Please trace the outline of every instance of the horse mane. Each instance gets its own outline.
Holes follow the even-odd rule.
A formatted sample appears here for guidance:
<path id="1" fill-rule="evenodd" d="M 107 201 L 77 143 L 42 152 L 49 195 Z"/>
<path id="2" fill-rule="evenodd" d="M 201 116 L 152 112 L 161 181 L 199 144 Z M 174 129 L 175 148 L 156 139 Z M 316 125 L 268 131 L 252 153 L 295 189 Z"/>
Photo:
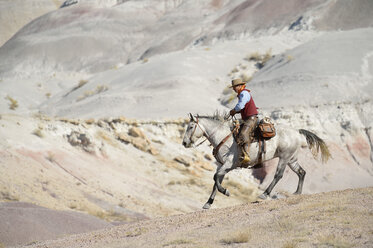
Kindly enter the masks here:
<path id="1" fill-rule="evenodd" d="M 228 120 L 227 115 L 228 117 L 228 113 L 226 112 L 221 112 L 217 110 L 216 110 L 213 115 L 209 116 L 204 116 L 196 115 L 200 118 L 206 118 L 206 119 L 218 121 L 223 122 L 227 122 Z"/>

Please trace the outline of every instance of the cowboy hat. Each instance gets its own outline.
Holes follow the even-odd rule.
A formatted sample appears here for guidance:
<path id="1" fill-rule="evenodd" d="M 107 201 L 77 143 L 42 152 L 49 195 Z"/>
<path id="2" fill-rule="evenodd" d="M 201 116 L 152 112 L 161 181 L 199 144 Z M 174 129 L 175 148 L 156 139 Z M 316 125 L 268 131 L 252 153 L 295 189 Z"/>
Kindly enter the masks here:
<path id="1" fill-rule="evenodd" d="M 233 84 L 229 87 L 231 88 L 239 85 L 243 85 L 247 83 L 245 82 L 244 82 L 240 79 L 233 79 L 231 83 Z"/>

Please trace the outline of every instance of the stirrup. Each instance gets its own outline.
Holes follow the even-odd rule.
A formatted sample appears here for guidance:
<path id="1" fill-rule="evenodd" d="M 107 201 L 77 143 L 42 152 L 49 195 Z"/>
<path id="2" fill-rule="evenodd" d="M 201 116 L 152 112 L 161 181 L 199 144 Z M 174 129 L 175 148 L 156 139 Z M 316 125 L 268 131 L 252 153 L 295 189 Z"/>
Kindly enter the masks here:
<path id="1" fill-rule="evenodd" d="M 240 149 L 242 150 L 242 156 L 240 157 L 240 161 L 242 164 L 246 164 L 250 162 L 251 160 L 245 149 L 245 148 Z"/>
<path id="2" fill-rule="evenodd" d="M 251 160 L 249 156 L 245 154 L 244 156 L 240 158 L 240 160 L 242 164 L 246 164 L 250 162 Z"/>

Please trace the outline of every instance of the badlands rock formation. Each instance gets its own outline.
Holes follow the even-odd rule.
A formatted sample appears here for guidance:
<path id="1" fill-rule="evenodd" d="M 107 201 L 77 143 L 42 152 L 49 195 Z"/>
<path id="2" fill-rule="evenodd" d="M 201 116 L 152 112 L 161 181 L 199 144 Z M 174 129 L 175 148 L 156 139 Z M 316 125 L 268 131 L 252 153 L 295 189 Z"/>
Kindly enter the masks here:
<path id="1" fill-rule="evenodd" d="M 0 48 L 0 178 L 0 198 L 4 201 L 23 201 L 54 209 L 81 211 L 111 222 L 123 222 L 195 211 L 206 201 L 212 186 L 212 178 L 216 165 L 211 157 L 211 147 L 205 144 L 195 149 L 185 149 L 180 145 L 189 113 L 211 115 L 217 110 L 227 112 L 235 103 L 235 96 L 228 86 L 232 78 L 240 77 L 246 80 L 262 116 L 268 115 L 277 123 L 310 130 L 325 140 L 330 148 L 333 159 L 324 165 L 314 159 L 306 147 L 300 151 L 300 162 L 307 172 L 304 190 L 307 194 L 341 189 L 373 186 L 372 96 L 373 86 L 373 2 L 368 0 L 314 0 L 300 1 L 238 0 L 186 1 L 181 0 L 139 1 L 102 0 L 48 1 L 41 5 L 34 1 L 16 8 L 17 1 L 1 0 L 1 25 L 8 34 L 1 32 L 4 43 Z M 232 193 L 230 199 L 218 194 L 214 207 L 219 208 L 251 201 L 272 181 L 276 160 L 269 163 L 261 170 L 238 170 L 230 173 L 225 183 Z M 276 187 L 274 194 L 287 195 L 295 190 L 298 177 L 290 171 L 286 171 L 284 177 Z M 6 25 L 19 22 L 19 30 L 14 31 L 15 27 Z M 26 24 L 26 16 L 34 19 Z M 23 8 L 28 9 L 28 15 L 23 14 Z"/>

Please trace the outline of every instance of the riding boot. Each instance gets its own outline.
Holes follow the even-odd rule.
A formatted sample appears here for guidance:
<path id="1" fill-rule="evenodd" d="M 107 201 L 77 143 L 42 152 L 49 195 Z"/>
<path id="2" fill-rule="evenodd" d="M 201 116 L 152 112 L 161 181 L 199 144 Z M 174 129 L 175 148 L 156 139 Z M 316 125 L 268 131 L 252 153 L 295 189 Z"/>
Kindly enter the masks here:
<path id="1" fill-rule="evenodd" d="M 242 154 L 240 158 L 240 162 L 243 164 L 246 164 L 250 162 L 251 160 L 249 154 L 249 144 L 244 144 L 241 146 Z"/>

